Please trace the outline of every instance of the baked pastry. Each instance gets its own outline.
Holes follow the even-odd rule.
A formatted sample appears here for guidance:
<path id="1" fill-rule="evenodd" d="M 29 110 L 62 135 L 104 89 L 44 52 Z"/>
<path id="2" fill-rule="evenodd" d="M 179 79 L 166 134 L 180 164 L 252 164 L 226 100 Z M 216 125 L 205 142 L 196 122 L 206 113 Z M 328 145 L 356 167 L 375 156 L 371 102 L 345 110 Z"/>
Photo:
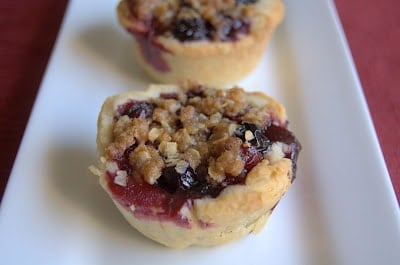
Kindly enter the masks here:
<path id="1" fill-rule="evenodd" d="M 140 0 L 123 0 L 118 5 L 117 12 L 120 23 L 134 38 L 134 51 L 139 65 L 153 78 L 164 83 L 177 83 L 188 80 L 192 80 L 207 84 L 218 85 L 235 82 L 250 73 L 257 65 L 271 35 L 284 16 L 284 6 L 281 0 Z"/>
<path id="2" fill-rule="evenodd" d="M 146 236 L 164 245 L 175 248 L 182 248 L 191 245 L 209 246 L 222 244 L 239 238 L 251 232 L 257 233 L 262 228 L 275 206 L 290 186 L 295 177 L 297 156 L 301 148 L 299 142 L 286 128 L 288 124 L 284 107 L 280 103 L 260 92 L 248 92 L 236 87 L 226 90 L 221 90 L 191 83 L 180 88 L 174 85 L 153 85 L 146 91 L 134 91 L 110 97 L 103 104 L 98 120 L 97 142 L 99 157 L 99 165 L 91 168 L 92 172 L 100 177 L 100 183 L 130 224 Z"/>

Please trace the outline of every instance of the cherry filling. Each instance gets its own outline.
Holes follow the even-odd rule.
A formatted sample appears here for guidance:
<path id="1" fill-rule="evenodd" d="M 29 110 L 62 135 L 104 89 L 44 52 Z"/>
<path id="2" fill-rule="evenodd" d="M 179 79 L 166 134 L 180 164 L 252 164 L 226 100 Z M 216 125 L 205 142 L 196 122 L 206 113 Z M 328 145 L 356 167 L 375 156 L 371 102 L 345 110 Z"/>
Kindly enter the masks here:
<path id="1" fill-rule="evenodd" d="M 137 217 L 142 218 L 171 221 L 184 227 L 190 227 L 190 223 L 180 211 L 185 204 L 191 208 L 192 200 L 205 197 L 217 197 L 226 186 L 233 185 L 240 185 L 245 183 L 247 173 L 260 162 L 271 149 L 272 144 L 279 142 L 285 145 L 284 152 L 285 157 L 292 160 L 292 182 L 296 173 L 296 161 L 301 148 L 300 144 L 291 132 L 287 130 L 285 125 L 279 126 L 270 122 L 263 127 L 248 123 L 243 123 L 237 128 L 235 135 L 243 141 L 240 151 L 240 157 L 245 163 L 243 171 L 237 176 L 227 175 L 222 183 L 215 183 L 208 180 L 208 162 L 204 157 L 202 162 L 195 170 L 189 166 L 184 172 L 178 173 L 175 166 L 166 167 L 162 169 L 162 174 L 153 185 L 147 183 L 133 170 L 129 160 L 129 155 L 138 146 L 134 144 L 125 150 L 123 156 L 114 158 L 119 170 L 127 173 L 126 185 L 122 185 L 116 181 L 118 172 L 107 172 L 108 180 L 108 185 L 114 197 Z M 144 101 L 131 101 L 118 107 L 116 119 L 127 114 L 131 119 L 140 118 L 150 119 L 155 107 L 152 103 Z M 188 98 L 204 96 L 204 90 L 200 87 L 187 93 Z M 177 93 L 165 93 L 160 96 L 166 99 L 177 98 Z M 246 139 L 246 134 L 249 130 L 253 134 L 253 139 Z M 134 204 L 134 209 L 130 208 Z"/>
<path id="2" fill-rule="evenodd" d="M 256 147 L 252 146 L 248 147 L 242 147 L 240 155 L 241 155 L 242 160 L 246 161 L 245 162 L 245 164 L 244 168 L 246 171 L 247 172 L 249 171 L 260 162 L 263 158 L 263 157 L 262 153 L 257 150 Z"/>
<path id="3" fill-rule="evenodd" d="M 183 227 L 190 227 L 189 221 L 178 212 L 187 201 L 187 197 L 183 194 L 176 193 L 172 196 L 162 189 L 161 189 L 156 185 L 151 185 L 143 181 L 139 181 L 137 177 L 132 176 L 128 178 L 126 186 L 121 186 L 114 183 L 115 174 L 108 173 L 108 186 L 114 198 L 118 200 L 121 205 L 133 212 L 134 215 L 138 218 L 154 220 L 163 220 L 172 221 Z"/>
<path id="4" fill-rule="evenodd" d="M 162 56 L 162 52 L 167 50 L 160 45 L 157 45 L 155 41 L 153 39 L 152 34 L 138 34 L 133 32 L 144 60 L 148 63 L 153 66 L 153 68 L 161 72 L 165 73 L 170 71 L 170 67 L 166 61 Z"/>

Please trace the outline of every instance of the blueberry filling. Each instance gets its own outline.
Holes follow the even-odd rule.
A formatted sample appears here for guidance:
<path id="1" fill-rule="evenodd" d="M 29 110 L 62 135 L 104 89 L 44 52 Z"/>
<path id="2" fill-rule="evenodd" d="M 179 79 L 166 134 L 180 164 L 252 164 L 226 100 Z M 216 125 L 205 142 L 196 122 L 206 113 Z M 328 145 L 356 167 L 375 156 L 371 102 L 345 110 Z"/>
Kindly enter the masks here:
<path id="1" fill-rule="evenodd" d="M 147 16 L 138 15 L 137 26 L 127 29 L 133 33 L 145 34 L 147 38 L 152 39 L 156 36 L 163 35 L 169 36 L 170 34 L 179 41 L 188 42 L 203 40 L 226 41 L 237 41 L 241 35 L 245 35 L 249 33 L 250 25 L 250 18 L 247 17 L 240 11 L 243 5 L 249 5 L 254 4 L 259 0 L 238 0 L 229 8 L 217 9 L 214 15 L 216 18 L 210 18 L 210 15 L 206 16 L 212 8 L 205 3 L 201 3 L 193 7 L 190 2 L 184 1 L 179 1 L 177 9 L 173 11 L 174 15 L 166 15 L 167 18 L 160 17 L 152 12 L 156 9 L 157 4 L 153 5 L 148 12 Z M 139 1 L 127 1 L 130 7 L 131 16 L 135 18 L 137 13 L 135 6 L 140 5 Z"/>

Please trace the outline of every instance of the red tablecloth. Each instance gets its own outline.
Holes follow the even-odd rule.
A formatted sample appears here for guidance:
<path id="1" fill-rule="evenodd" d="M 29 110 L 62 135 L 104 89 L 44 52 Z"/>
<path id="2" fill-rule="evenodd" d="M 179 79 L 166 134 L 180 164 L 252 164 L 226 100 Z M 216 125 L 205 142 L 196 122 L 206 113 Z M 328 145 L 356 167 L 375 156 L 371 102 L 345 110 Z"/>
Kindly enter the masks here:
<path id="1" fill-rule="evenodd" d="M 0 1 L 0 141 L 2 145 L 0 155 L 0 198 L 1 198 L 33 104 L 40 82 L 42 78 L 68 1 L 40 0 L 31 1 L 15 0 L 15 1 Z M 335 0 L 337 7 L 355 62 L 384 155 L 398 199 L 400 198 L 400 91 L 398 87 L 400 83 L 400 0 L 383 0 L 379 1 L 365 0 Z"/>

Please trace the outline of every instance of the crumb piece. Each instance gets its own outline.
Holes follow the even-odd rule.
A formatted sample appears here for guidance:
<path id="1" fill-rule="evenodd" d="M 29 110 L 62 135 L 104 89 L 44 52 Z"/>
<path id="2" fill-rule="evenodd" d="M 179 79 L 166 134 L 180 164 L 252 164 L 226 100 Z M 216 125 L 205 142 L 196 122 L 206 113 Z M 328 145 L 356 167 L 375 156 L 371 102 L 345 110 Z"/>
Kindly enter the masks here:
<path id="1" fill-rule="evenodd" d="M 210 119 L 210 123 L 214 125 L 219 123 L 220 122 L 222 118 L 222 114 L 219 112 L 217 112 L 211 115 L 209 121 Z"/>
<path id="2" fill-rule="evenodd" d="M 183 154 L 183 158 L 187 161 L 188 161 L 189 165 L 194 169 L 195 169 L 200 165 L 201 161 L 201 157 L 200 153 L 196 149 L 190 148 Z"/>
<path id="3" fill-rule="evenodd" d="M 223 145 L 224 151 L 218 150 L 221 154 L 216 159 L 212 159 L 209 165 L 208 171 L 211 179 L 216 182 L 220 182 L 224 180 L 226 173 L 233 176 L 237 176 L 243 171 L 245 163 L 240 156 L 240 149 L 241 143 L 240 139 L 231 137 L 224 141 Z"/>
<path id="4" fill-rule="evenodd" d="M 106 169 L 109 173 L 113 174 L 117 172 L 116 171 L 120 168 L 118 168 L 118 164 L 117 163 L 113 161 L 110 161 L 106 163 Z"/>
<path id="5" fill-rule="evenodd" d="M 267 159 L 272 163 L 273 163 L 285 157 L 285 154 L 283 150 L 284 149 L 286 145 L 280 142 L 276 142 L 272 144 L 270 148 L 270 152 L 266 155 L 266 159 Z"/>
<path id="6" fill-rule="evenodd" d="M 250 141 L 254 139 L 255 138 L 254 134 L 249 130 L 246 130 L 245 133 L 245 139 L 246 141 Z"/>
<path id="7" fill-rule="evenodd" d="M 115 137 L 119 137 L 122 133 L 124 133 L 130 125 L 131 124 L 131 120 L 128 115 L 122 115 L 117 121 L 114 126 L 113 133 Z"/>
<path id="8" fill-rule="evenodd" d="M 176 142 L 168 142 L 162 141 L 164 142 L 161 142 L 158 148 L 159 153 L 165 158 L 165 160 L 166 166 L 170 167 L 171 166 L 175 166 L 179 160 L 179 155 Z"/>
<path id="9" fill-rule="evenodd" d="M 159 107 L 158 107 L 154 109 L 152 117 L 153 121 L 160 123 L 163 128 L 170 132 L 171 131 L 173 130 L 171 126 L 176 123 L 176 118 L 172 115 L 166 110 Z"/>
<path id="10" fill-rule="evenodd" d="M 175 168 L 176 172 L 180 174 L 184 174 L 189 166 L 189 163 L 187 161 L 183 160 L 179 160 L 176 165 Z"/>
<path id="11" fill-rule="evenodd" d="M 149 131 L 148 136 L 148 140 L 150 140 L 152 142 L 156 141 L 159 136 L 163 133 L 163 130 L 159 128 L 154 127 Z"/>
<path id="12" fill-rule="evenodd" d="M 134 170 L 140 174 L 146 182 L 150 184 L 154 184 L 161 175 L 162 169 L 164 166 L 164 162 L 162 158 L 159 154 L 158 151 L 151 146 L 140 145 L 130 153 L 129 157 L 129 161 L 132 166 L 133 170 Z"/>
<path id="13" fill-rule="evenodd" d="M 114 179 L 114 183 L 121 186 L 126 187 L 127 185 L 128 178 L 127 173 L 125 170 L 117 170 L 116 173 L 116 175 Z"/>
<path id="14" fill-rule="evenodd" d="M 181 152 L 185 152 L 188 148 L 196 143 L 194 139 L 189 134 L 186 128 L 181 128 L 183 129 L 180 129 L 172 135 L 172 139 L 177 143 L 178 150 Z"/>
<path id="15" fill-rule="evenodd" d="M 168 142 L 162 141 L 158 148 L 158 149 L 161 155 L 165 156 L 163 157 L 168 157 L 173 156 L 178 152 L 177 143 L 175 142 Z"/>

